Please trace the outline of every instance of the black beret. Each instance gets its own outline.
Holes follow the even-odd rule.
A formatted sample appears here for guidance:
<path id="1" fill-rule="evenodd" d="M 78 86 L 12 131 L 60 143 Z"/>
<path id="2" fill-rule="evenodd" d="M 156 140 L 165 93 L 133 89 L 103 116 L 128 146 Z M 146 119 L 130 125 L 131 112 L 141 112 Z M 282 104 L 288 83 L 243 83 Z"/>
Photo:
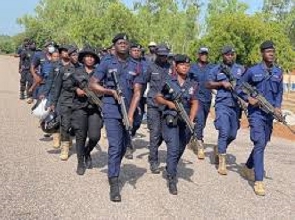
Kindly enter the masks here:
<path id="1" fill-rule="evenodd" d="M 190 58 L 186 55 L 182 54 L 178 54 L 174 56 L 174 61 L 176 64 L 183 63 L 190 63 Z"/>
<path id="2" fill-rule="evenodd" d="M 133 48 L 142 49 L 142 45 L 141 45 L 138 43 L 133 42 L 132 44 L 131 42 L 130 48 Z"/>
<path id="3" fill-rule="evenodd" d="M 112 43 L 114 44 L 119 40 L 121 39 L 128 40 L 128 38 L 127 34 L 123 33 L 120 33 L 118 34 L 113 38 Z"/>
<path id="4" fill-rule="evenodd" d="M 78 57 L 78 61 L 81 63 L 83 63 L 83 60 L 86 55 L 92 55 L 95 59 L 95 64 L 96 64 L 100 62 L 100 58 L 99 57 L 95 51 L 95 49 L 90 47 L 86 47 L 84 48 L 79 52 Z"/>
<path id="5" fill-rule="evenodd" d="M 228 45 L 226 46 L 224 46 L 221 51 L 221 53 L 222 55 L 230 53 L 234 53 L 235 51 L 233 47 Z"/>
<path id="6" fill-rule="evenodd" d="M 260 46 L 261 51 L 262 50 L 269 49 L 275 49 L 275 45 L 274 44 L 271 40 L 266 40 L 268 41 L 264 41 Z"/>

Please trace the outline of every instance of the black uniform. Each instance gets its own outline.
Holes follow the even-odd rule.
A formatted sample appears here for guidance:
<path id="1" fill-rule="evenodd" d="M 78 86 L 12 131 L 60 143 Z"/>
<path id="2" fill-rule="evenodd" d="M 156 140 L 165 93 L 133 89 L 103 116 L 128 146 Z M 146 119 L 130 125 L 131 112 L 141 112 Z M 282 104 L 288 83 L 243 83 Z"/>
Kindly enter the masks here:
<path id="1" fill-rule="evenodd" d="M 34 50 L 27 49 L 23 49 L 20 54 L 20 66 L 19 64 L 21 77 L 20 80 L 20 92 L 23 93 L 29 89 L 32 86 L 33 80 L 32 76 L 30 72 L 30 68 L 31 62 L 35 52 Z"/>
<path id="2" fill-rule="evenodd" d="M 103 124 L 101 114 L 99 107 L 92 102 L 87 96 L 80 97 L 75 93 L 73 104 L 72 122 L 72 126 L 75 131 L 76 139 L 76 145 L 78 160 L 81 158 L 86 157 L 86 161 L 90 157 L 90 153 L 94 148 L 100 139 L 101 135 L 100 129 L 101 130 Z M 93 75 L 94 71 L 89 74 L 86 72 L 84 67 L 76 69 L 75 73 L 71 76 L 74 82 L 74 86 L 83 89 L 88 86 L 88 82 L 89 78 Z M 85 145 L 87 137 L 89 138 L 88 144 L 86 147 Z"/>
<path id="3" fill-rule="evenodd" d="M 59 102 L 58 111 L 61 117 L 61 141 L 70 141 L 70 133 L 69 133 L 71 126 L 72 105 L 75 92 L 77 87 L 74 87 L 73 81 L 71 75 L 75 73 L 75 69 L 74 65 L 71 64 L 64 66 L 61 67 L 60 72 L 56 79 L 56 83 L 52 100 L 52 104 L 56 107 Z"/>

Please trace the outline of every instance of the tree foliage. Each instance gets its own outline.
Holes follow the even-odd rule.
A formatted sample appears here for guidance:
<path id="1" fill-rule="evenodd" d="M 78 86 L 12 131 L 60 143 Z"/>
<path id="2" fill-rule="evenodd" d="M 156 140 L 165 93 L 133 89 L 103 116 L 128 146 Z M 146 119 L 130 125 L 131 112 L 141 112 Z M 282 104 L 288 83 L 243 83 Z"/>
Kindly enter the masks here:
<path id="1" fill-rule="evenodd" d="M 248 5 L 238 0 L 211 0 L 207 1 L 197 0 L 143 0 L 133 1 L 133 7 L 129 8 L 118 0 L 41 0 L 35 11 L 35 15 L 26 15 L 18 19 L 19 24 L 25 27 L 25 35 L 36 39 L 40 46 L 50 37 L 60 43 L 75 43 L 81 47 L 86 42 L 94 46 L 108 46 L 113 36 L 119 32 L 126 32 L 129 36 L 146 46 L 151 40 L 159 43 L 163 42 L 169 45 L 174 53 L 186 53 L 193 56 L 197 48 L 202 45 L 208 46 L 211 50 L 211 61 L 218 61 L 221 47 L 227 44 L 233 45 L 237 50 L 239 62 L 248 65 L 254 64 L 260 60 L 259 46 L 264 40 L 271 39 L 276 43 L 278 50 L 278 60 L 284 68 L 293 68 L 293 63 L 294 52 L 291 44 L 295 45 L 295 25 L 294 0 L 283 1 L 279 0 L 272 0 L 264 1 L 263 10 L 254 14 L 247 14 Z M 205 8 L 206 12 L 205 20 L 203 14 Z M 204 7 L 204 2 L 209 3 Z"/>
<path id="2" fill-rule="evenodd" d="M 12 37 L 5 35 L 0 35 L 0 53 L 9 54 L 9 53 L 13 53 L 15 50 L 15 42 L 14 42 Z"/>

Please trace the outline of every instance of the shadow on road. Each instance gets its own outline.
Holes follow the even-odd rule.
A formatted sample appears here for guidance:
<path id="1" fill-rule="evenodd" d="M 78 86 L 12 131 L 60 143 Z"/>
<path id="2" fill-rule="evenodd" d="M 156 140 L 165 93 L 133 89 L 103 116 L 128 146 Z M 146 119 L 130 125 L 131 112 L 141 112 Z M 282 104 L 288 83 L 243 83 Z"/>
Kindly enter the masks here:
<path id="1" fill-rule="evenodd" d="M 149 141 L 139 138 L 135 138 L 137 139 L 133 140 L 133 144 L 135 148 L 135 150 L 138 149 L 148 148 Z"/>
<path id="2" fill-rule="evenodd" d="M 124 164 L 121 168 L 121 174 L 120 181 L 122 185 L 122 189 L 126 183 L 131 185 L 135 190 L 136 188 L 136 184 L 139 179 L 147 172 L 147 169 L 139 167 L 133 164 Z"/>
<path id="3" fill-rule="evenodd" d="M 94 149 L 91 154 L 93 162 L 93 167 L 96 168 L 103 168 L 107 166 L 108 162 L 108 153 L 106 151 L 102 151 L 100 146 L 98 144 L 96 147 L 96 150 Z"/>
<path id="4" fill-rule="evenodd" d="M 126 184 L 130 184 L 135 190 L 136 188 L 136 184 L 139 179 L 147 172 L 147 169 L 139 167 L 133 164 L 124 164 L 121 168 L 119 180 L 121 185 L 120 190 L 120 192 L 125 185 Z M 107 169 L 105 169 L 100 172 L 107 173 Z"/>

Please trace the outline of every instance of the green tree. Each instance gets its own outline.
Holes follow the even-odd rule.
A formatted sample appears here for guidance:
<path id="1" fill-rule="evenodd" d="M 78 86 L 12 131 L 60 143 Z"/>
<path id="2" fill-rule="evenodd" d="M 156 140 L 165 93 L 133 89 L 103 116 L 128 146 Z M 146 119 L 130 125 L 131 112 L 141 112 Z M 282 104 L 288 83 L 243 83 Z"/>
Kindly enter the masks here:
<path id="1" fill-rule="evenodd" d="M 0 35 L 0 53 L 8 54 L 10 53 L 14 53 L 15 51 L 15 44 L 12 37 L 5 35 Z"/>

